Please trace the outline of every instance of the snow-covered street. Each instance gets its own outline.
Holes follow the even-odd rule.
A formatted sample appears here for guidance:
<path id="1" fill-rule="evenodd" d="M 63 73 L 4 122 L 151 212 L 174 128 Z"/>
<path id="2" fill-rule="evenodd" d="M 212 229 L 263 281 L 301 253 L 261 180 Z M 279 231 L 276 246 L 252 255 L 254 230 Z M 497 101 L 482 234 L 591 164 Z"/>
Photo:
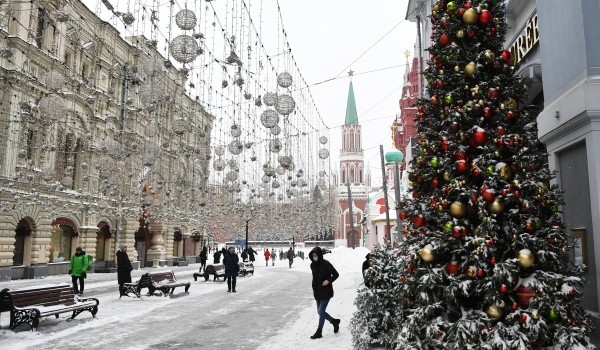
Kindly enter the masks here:
<path id="1" fill-rule="evenodd" d="M 278 260 L 275 266 L 265 266 L 261 255 L 255 263 L 255 276 L 238 277 L 237 293 L 227 293 L 225 282 L 200 280 L 194 283 L 192 274 L 198 270 L 199 264 L 172 268 L 179 280 L 191 280 L 192 284 L 188 294 L 183 294 L 183 288 L 177 288 L 173 297 L 144 296 L 140 299 L 126 298 L 119 300 L 115 274 L 90 274 L 86 281 L 85 297 L 99 298 L 100 304 L 95 320 L 88 311 L 83 313 L 73 320 L 66 320 L 71 314 L 62 314 L 60 318 L 49 317 L 42 319 L 37 332 L 30 332 L 27 326 L 21 326 L 15 332 L 8 329 L 9 313 L 0 313 L 0 349 L 26 349 L 42 346 L 49 349 L 65 348 L 76 349 L 270 349 L 352 349 L 352 343 L 348 323 L 355 308 L 353 304 L 357 288 L 362 281 L 360 266 L 368 250 L 363 248 L 357 249 L 338 248 L 324 257 L 336 267 L 341 277 L 334 283 L 335 295 L 329 304 L 328 311 L 332 316 L 342 319 L 341 330 L 335 335 L 329 322 L 325 325 L 322 339 L 312 340 L 308 338 L 316 329 L 318 318 L 310 284 L 311 277 L 308 259 L 296 258 L 293 267 L 289 270 L 287 260 Z M 15 289 L 38 284 L 62 283 L 71 280 L 67 275 L 49 277 L 41 281 L 29 280 L 19 280 L 0 284 L 0 289 L 7 288 Z M 135 281 L 145 270 L 138 270 L 131 275 Z"/>

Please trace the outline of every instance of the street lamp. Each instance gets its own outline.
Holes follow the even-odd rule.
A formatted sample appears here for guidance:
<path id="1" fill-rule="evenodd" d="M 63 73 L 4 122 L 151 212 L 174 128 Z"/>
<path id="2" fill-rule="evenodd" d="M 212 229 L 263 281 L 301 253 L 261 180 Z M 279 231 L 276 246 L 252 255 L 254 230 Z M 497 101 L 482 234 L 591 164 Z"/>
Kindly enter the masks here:
<path id="1" fill-rule="evenodd" d="M 253 219 L 255 218 L 254 213 L 255 208 L 253 207 L 249 207 L 251 208 L 246 208 L 246 214 L 244 218 L 243 219 L 245 222 L 245 249 L 247 253 L 248 251 L 248 240 L 249 226 L 249 222 Z"/>

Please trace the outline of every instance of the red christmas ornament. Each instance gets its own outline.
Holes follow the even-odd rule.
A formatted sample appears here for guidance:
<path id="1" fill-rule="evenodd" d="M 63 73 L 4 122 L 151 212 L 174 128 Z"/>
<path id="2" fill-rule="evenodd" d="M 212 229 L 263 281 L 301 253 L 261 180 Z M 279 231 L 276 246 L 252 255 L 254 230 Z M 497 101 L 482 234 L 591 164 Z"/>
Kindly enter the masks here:
<path id="1" fill-rule="evenodd" d="M 493 16 L 491 12 L 488 10 L 482 10 L 478 18 L 479 23 L 483 24 L 484 25 L 488 25 L 493 20 Z"/>
<path id="2" fill-rule="evenodd" d="M 440 184 L 438 178 L 434 178 L 432 181 L 432 185 L 434 188 L 438 188 Z"/>
<path id="3" fill-rule="evenodd" d="M 504 62 L 509 63 L 511 63 L 510 62 L 512 58 L 512 54 L 511 52 L 507 50 L 503 50 L 500 54 L 500 56 Z"/>
<path id="4" fill-rule="evenodd" d="M 444 46 L 450 44 L 451 40 L 450 36 L 445 33 L 440 36 L 439 43 Z"/>
<path id="5" fill-rule="evenodd" d="M 490 264 L 493 265 L 495 265 L 497 262 L 496 258 L 494 257 L 493 256 L 490 260 Z"/>
<path id="6" fill-rule="evenodd" d="M 500 288 L 500 292 L 503 294 L 506 294 L 508 291 L 508 286 L 504 284 L 502 284 Z"/>
<path id="7" fill-rule="evenodd" d="M 404 211 L 400 211 L 399 216 L 400 219 L 402 220 L 406 220 L 406 212 Z"/>
<path id="8" fill-rule="evenodd" d="M 456 152 L 454 155 L 454 159 L 457 160 L 463 160 L 468 161 L 469 159 L 469 157 L 467 153 L 465 152 Z"/>
<path id="9" fill-rule="evenodd" d="M 515 311 L 519 308 L 518 307 L 517 303 L 513 303 L 511 306 L 511 308 L 514 312 Z"/>
<path id="10" fill-rule="evenodd" d="M 413 273 L 413 269 L 412 265 L 408 265 L 407 270 L 407 274 L 412 275 Z"/>
<path id="11" fill-rule="evenodd" d="M 479 278 L 483 278 L 485 275 L 485 271 L 482 269 L 478 269 L 477 271 L 477 275 Z"/>
<path id="12" fill-rule="evenodd" d="M 469 166 L 467 162 L 464 160 L 457 160 L 456 163 L 456 167 L 457 171 L 461 173 L 466 173 L 464 172 L 468 171 Z"/>
<path id="13" fill-rule="evenodd" d="M 483 129 L 482 128 L 478 128 L 472 133 L 471 138 L 477 146 L 482 146 L 487 142 L 488 138 L 487 132 Z"/>
<path id="14" fill-rule="evenodd" d="M 457 133 L 460 129 L 459 124 L 455 122 L 452 122 L 449 127 L 449 131 L 452 133 Z"/>
<path id="15" fill-rule="evenodd" d="M 569 296 L 574 296 L 575 294 L 575 293 L 574 289 L 570 289 L 568 292 Z"/>
<path id="16" fill-rule="evenodd" d="M 420 227 L 424 225 L 424 219 L 422 215 L 416 215 L 412 216 L 411 220 L 416 228 Z"/>
<path id="17" fill-rule="evenodd" d="M 485 118 L 489 118 L 491 116 L 492 112 L 490 108 L 489 107 L 485 107 L 483 110 L 483 115 Z"/>
<path id="18" fill-rule="evenodd" d="M 466 10 L 465 8 L 459 8 L 457 11 L 457 17 L 462 18 Z"/>
<path id="19" fill-rule="evenodd" d="M 446 269 L 449 274 L 454 275 L 458 274 L 459 270 L 459 266 L 458 262 L 454 261 L 451 262 L 446 265 Z"/>
<path id="20" fill-rule="evenodd" d="M 522 313 L 519 318 L 519 322 L 521 325 L 525 324 L 528 318 L 528 315 L 526 313 Z"/>
<path id="21" fill-rule="evenodd" d="M 521 307 L 525 308 L 529 308 L 530 301 L 532 298 L 536 296 L 535 290 L 524 285 L 521 285 L 517 288 L 516 293 L 516 297 L 517 301 Z"/>
<path id="22" fill-rule="evenodd" d="M 467 3 L 466 1 L 463 5 L 464 8 L 466 9 L 470 9 L 472 6 L 471 2 L 469 0 Z"/>
<path id="23" fill-rule="evenodd" d="M 489 202 L 493 201 L 495 198 L 495 192 L 493 189 L 489 189 L 484 187 L 481 192 L 481 195 L 484 200 L 484 201 Z"/>
<path id="24" fill-rule="evenodd" d="M 455 226 L 452 230 L 452 236 L 457 239 L 459 239 L 463 237 L 465 235 L 466 231 L 465 227 L 461 226 Z"/>
<path id="25" fill-rule="evenodd" d="M 472 170 L 472 174 L 475 178 L 479 178 L 481 174 L 481 170 L 479 168 L 475 168 Z"/>
<path id="26" fill-rule="evenodd" d="M 499 125 L 496 129 L 496 133 L 500 135 L 505 135 L 506 133 L 506 129 L 504 127 L 500 126 Z"/>

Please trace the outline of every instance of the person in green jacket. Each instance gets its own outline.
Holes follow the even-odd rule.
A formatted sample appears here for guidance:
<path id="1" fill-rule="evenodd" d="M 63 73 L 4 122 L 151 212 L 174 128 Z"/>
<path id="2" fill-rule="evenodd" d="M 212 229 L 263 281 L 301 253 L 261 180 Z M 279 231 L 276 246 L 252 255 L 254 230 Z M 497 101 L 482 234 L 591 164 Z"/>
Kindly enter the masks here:
<path id="1" fill-rule="evenodd" d="M 84 290 L 84 280 L 87 276 L 87 272 L 91 267 L 91 257 L 84 252 L 81 247 L 77 247 L 75 251 L 75 255 L 71 259 L 68 272 L 72 279 L 73 288 L 76 295 L 77 294 L 82 295 Z"/>

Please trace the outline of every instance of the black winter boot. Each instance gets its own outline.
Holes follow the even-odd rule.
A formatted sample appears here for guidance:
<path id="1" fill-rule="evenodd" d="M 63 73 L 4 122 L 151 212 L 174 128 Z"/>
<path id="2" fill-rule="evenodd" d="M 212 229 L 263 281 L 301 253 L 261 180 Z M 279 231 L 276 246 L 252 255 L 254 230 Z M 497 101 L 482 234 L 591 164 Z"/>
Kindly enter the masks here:
<path id="1" fill-rule="evenodd" d="M 334 328 L 334 333 L 338 333 L 339 329 L 339 327 L 341 320 L 339 319 L 335 319 L 331 322 Z"/>
<path id="2" fill-rule="evenodd" d="M 231 282 L 232 281 L 228 279 L 227 282 L 228 290 L 226 291 L 231 292 L 231 286 L 232 288 Z"/>
<path id="3" fill-rule="evenodd" d="M 322 331 L 321 329 L 317 329 L 317 331 L 311 336 L 310 337 L 311 339 L 315 339 L 322 338 Z"/>
<path id="4" fill-rule="evenodd" d="M 232 280 L 232 290 L 230 291 L 235 292 L 236 292 L 236 280 L 234 280 L 236 279 Z"/>

